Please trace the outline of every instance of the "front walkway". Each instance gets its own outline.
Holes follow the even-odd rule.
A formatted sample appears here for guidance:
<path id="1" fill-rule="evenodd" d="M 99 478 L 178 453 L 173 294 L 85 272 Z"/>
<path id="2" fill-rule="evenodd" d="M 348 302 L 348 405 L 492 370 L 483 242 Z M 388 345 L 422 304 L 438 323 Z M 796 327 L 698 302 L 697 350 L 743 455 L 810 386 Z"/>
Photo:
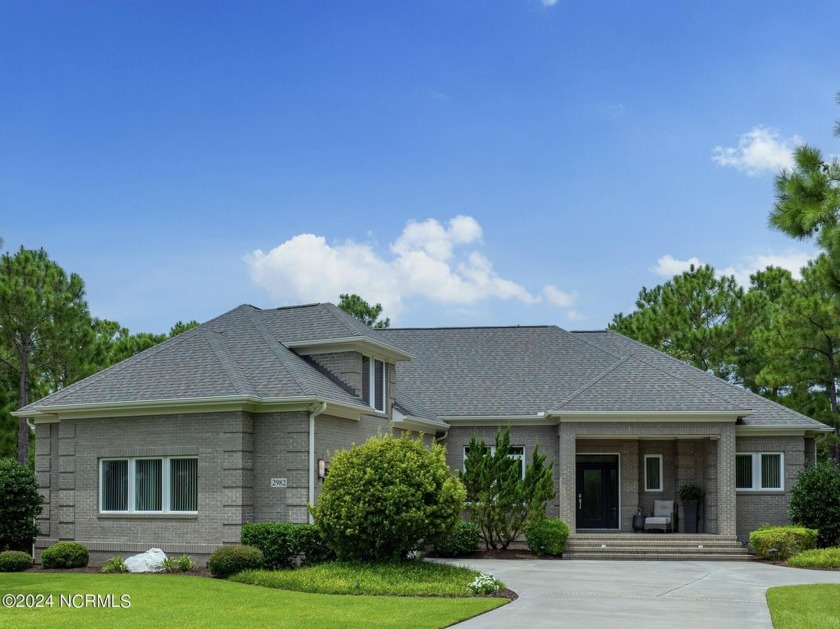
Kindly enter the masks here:
<path id="1" fill-rule="evenodd" d="M 840 573 L 787 568 L 755 562 L 649 561 L 483 560 L 453 561 L 479 570 L 492 573 L 519 594 L 520 599 L 497 610 L 457 625 L 464 628 L 482 628 L 547 627 L 646 628 L 683 629 L 689 627 L 723 629 L 772 627 L 765 597 L 767 587 L 811 583 L 840 583 Z"/>

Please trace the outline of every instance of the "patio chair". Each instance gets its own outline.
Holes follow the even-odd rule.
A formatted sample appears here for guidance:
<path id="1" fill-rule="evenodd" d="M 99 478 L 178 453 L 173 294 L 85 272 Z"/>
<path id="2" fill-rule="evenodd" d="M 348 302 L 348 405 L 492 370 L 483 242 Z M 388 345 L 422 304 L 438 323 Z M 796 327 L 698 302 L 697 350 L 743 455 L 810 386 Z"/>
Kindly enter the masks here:
<path id="1" fill-rule="evenodd" d="M 654 500 L 654 506 L 653 515 L 645 518 L 644 528 L 646 533 L 649 530 L 661 530 L 666 533 L 674 531 L 674 525 L 676 516 L 674 510 L 674 500 Z"/>

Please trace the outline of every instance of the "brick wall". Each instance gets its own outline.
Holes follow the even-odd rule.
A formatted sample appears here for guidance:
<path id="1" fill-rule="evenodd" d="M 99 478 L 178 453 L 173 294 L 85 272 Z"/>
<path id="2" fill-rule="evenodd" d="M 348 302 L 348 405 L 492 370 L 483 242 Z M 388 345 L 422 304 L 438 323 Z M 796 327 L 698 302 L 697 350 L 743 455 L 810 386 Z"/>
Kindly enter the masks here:
<path id="1" fill-rule="evenodd" d="M 36 425 L 36 469 L 41 491 L 47 501 L 39 522 L 41 533 L 36 542 L 36 552 L 59 540 L 79 541 L 87 546 L 95 556 L 137 553 L 157 546 L 169 553 L 186 553 L 203 557 L 223 542 L 238 541 L 238 526 L 251 515 L 252 457 L 251 419 L 238 412 L 163 416 L 65 420 L 58 423 Z M 174 514 L 99 514 L 99 460 L 103 458 L 175 455 L 198 456 L 198 515 Z"/>
<path id="2" fill-rule="evenodd" d="M 361 397 L 362 379 L 362 355 L 357 352 L 334 352 L 330 353 L 313 354 L 307 357 L 348 386 L 354 391 L 356 396 Z"/>
<path id="3" fill-rule="evenodd" d="M 786 524 L 790 521 L 787 511 L 789 500 L 789 491 L 795 483 L 797 474 L 804 466 L 806 458 L 806 440 L 802 437 L 750 437 L 752 438 L 737 438 L 736 450 L 740 453 L 753 452 L 782 452 L 784 456 L 784 492 L 776 491 L 738 491 L 736 495 L 738 524 L 737 529 L 738 537 L 744 540 L 748 539 L 749 533 L 763 524 Z"/>
<path id="4" fill-rule="evenodd" d="M 253 521 L 279 521 L 306 522 L 308 517 L 308 412 L 298 412 L 254 414 L 254 508 Z M 286 478 L 287 488 L 271 488 L 271 478 Z"/>

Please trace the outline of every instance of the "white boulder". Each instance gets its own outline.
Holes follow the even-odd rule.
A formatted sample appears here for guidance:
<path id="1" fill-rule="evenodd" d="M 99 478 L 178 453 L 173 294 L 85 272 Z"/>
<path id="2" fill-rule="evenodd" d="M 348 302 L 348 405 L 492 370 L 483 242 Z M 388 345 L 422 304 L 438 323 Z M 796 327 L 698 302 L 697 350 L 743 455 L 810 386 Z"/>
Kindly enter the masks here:
<path id="1" fill-rule="evenodd" d="M 153 548 L 143 553 L 129 557 L 125 561 L 125 565 L 128 571 L 132 573 L 153 572 L 158 572 L 163 571 L 162 562 L 168 557 L 161 549 Z"/>

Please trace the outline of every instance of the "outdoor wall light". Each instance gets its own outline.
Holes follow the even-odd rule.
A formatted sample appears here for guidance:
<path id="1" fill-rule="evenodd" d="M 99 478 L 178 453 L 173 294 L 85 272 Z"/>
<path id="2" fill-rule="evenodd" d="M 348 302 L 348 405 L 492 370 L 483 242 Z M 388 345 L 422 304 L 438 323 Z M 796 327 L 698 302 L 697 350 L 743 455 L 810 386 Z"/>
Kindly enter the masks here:
<path id="1" fill-rule="evenodd" d="M 317 467 L 318 481 L 323 482 L 328 472 L 327 466 L 326 465 L 326 461 L 323 459 L 317 459 Z"/>

